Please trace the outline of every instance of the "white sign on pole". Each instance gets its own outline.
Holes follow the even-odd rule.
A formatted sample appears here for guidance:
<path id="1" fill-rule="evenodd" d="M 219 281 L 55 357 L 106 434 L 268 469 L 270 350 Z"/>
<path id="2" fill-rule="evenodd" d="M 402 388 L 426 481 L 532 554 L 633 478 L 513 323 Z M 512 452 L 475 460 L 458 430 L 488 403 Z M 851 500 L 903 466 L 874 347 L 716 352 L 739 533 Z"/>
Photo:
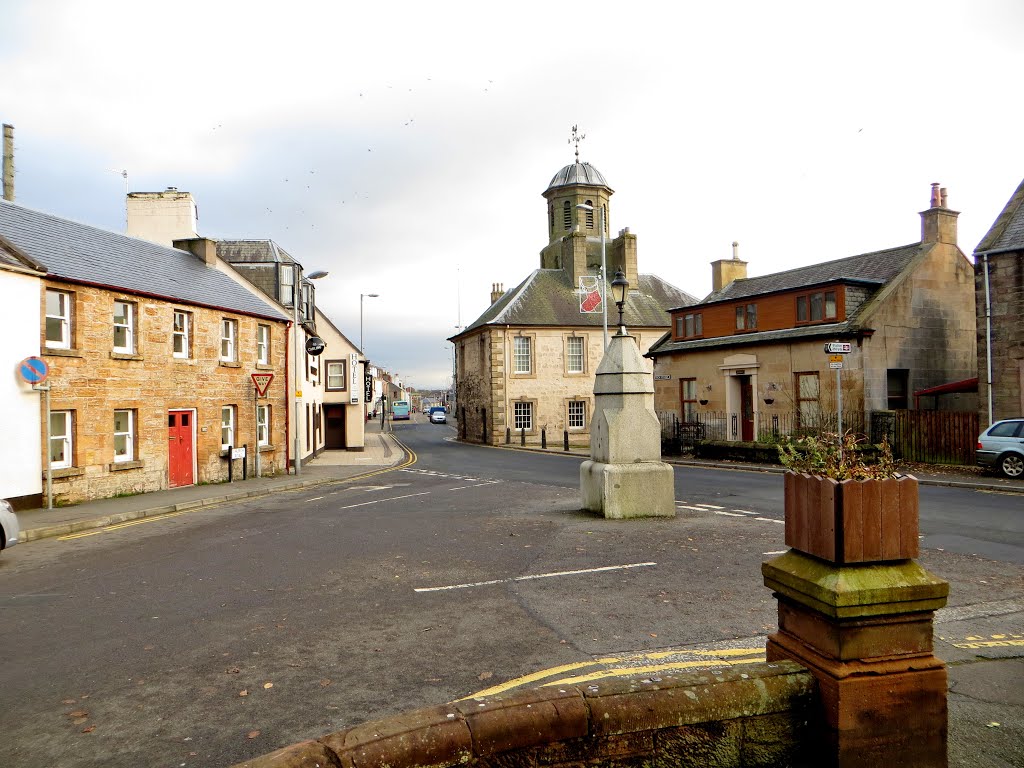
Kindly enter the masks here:
<path id="1" fill-rule="evenodd" d="M 824 345 L 824 352 L 831 354 L 849 354 L 852 350 L 851 343 L 839 342 L 829 342 Z"/>
<path id="2" fill-rule="evenodd" d="M 350 353 L 349 358 L 349 372 L 350 384 L 349 388 L 350 396 L 350 404 L 356 405 L 360 404 L 361 378 L 359 366 L 359 357 L 357 353 Z"/>
<path id="3" fill-rule="evenodd" d="M 838 370 L 843 368 L 843 363 L 841 362 L 830 362 L 829 365 L 830 369 L 834 369 Z"/>

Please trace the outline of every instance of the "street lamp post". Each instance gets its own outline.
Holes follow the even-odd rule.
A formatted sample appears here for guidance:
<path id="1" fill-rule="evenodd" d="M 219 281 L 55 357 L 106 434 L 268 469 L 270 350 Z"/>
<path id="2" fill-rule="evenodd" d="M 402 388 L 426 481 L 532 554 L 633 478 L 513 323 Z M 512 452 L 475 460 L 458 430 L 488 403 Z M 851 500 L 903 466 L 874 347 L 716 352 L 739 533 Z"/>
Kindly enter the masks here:
<path id="1" fill-rule="evenodd" d="M 604 205 L 599 208 L 599 220 L 601 235 L 601 272 L 600 287 L 602 299 L 603 347 L 606 351 L 608 345 L 607 295 L 606 280 L 606 230 Z M 580 203 L 575 207 L 580 210 L 594 212 L 594 206 L 586 203 Z"/>
<path id="2" fill-rule="evenodd" d="M 364 353 L 363 346 L 363 301 L 365 297 L 374 298 L 379 297 L 379 294 L 374 293 L 364 294 L 360 293 L 360 340 L 359 349 L 361 357 Z"/>
<path id="3" fill-rule="evenodd" d="M 612 289 L 612 294 L 618 310 L 618 324 L 619 328 L 618 335 L 622 336 L 626 335 L 626 329 L 624 325 L 623 317 L 624 307 L 627 295 L 629 284 L 620 266 L 616 273 L 613 281 L 611 285 Z"/>
<path id="4" fill-rule="evenodd" d="M 294 462 L 295 476 L 301 475 L 301 449 L 299 424 L 301 416 L 301 393 L 299 376 L 302 365 L 299 324 L 299 304 L 301 293 L 301 267 L 297 262 L 293 262 L 293 281 L 292 292 L 294 344 L 295 349 L 294 388 L 294 449 L 295 453 Z M 320 279 L 326 276 L 328 272 L 317 270 L 306 276 L 310 280 Z"/>

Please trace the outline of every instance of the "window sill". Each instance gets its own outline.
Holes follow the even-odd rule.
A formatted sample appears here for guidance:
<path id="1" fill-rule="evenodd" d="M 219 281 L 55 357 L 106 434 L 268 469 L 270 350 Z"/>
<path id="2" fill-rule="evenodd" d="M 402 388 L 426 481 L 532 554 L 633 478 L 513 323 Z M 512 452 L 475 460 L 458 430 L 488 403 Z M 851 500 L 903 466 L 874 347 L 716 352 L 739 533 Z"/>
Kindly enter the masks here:
<path id="1" fill-rule="evenodd" d="M 172 361 L 187 363 L 192 362 L 193 358 L 190 356 L 172 355 Z"/>
<path id="2" fill-rule="evenodd" d="M 135 353 L 129 353 L 110 351 L 110 359 L 121 360 L 127 360 L 140 361 L 144 359 L 142 355 Z"/>
<path id="3" fill-rule="evenodd" d="M 268 453 L 276 451 L 274 444 L 259 445 L 259 453 Z"/>
<path id="4" fill-rule="evenodd" d="M 85 469 L 80 467 L 69 467 L 65 468 L 52 469 L 52 478 L 57 479 L 75 477 L 81 476 L 85 474 Z"/>
<path id="5" fill-rule="evenodd" d="M 144 468 L 145 464 L 144 460 L 132 460 L 134 461 L 113 462 L 108 465 L 108 470 L 111 472 L 131 470 Z"/>
<path id="6" fill-rule="evenodd" d="M 272 365 L 264 363 L 256 363 L 256 370 L 272 370 L 276 367 Z"/>
<path id="7" fill-rule="evenodd" d="M 83 357 L 82 353 L 76 348 L 53 348 L 47 347 L 43 349 L 42 354 L 48 356 L 73 357 L 79 358 Z"/>
<path id="8" fill-rule="evenodd" d="M 219 367 L 234 368 L 241 368 L 241 363 L 239 362 L 219 360 Z"/>

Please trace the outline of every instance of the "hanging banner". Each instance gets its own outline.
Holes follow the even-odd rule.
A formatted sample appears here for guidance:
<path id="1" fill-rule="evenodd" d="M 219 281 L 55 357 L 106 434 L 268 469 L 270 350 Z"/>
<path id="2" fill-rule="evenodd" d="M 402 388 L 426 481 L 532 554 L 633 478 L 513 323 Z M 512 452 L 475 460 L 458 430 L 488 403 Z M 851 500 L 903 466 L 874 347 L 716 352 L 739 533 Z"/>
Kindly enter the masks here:
<path id="1" fill-rule="evenodd" d="M 360 404 L 360 399 L 358 390 L 360 381 L 360 367 L 358 354 L 354 353 L 350 353 L 349 358 L 349 374 L 350 382 L 349 389 L 351 406 Z"/>
<path id="2" fill-rule="evenodd" d="M 584 314 L 602 312 L 602 299 L 600 287 L 600 279 L 596 276 L 579 276 L 580 312 Z"/>

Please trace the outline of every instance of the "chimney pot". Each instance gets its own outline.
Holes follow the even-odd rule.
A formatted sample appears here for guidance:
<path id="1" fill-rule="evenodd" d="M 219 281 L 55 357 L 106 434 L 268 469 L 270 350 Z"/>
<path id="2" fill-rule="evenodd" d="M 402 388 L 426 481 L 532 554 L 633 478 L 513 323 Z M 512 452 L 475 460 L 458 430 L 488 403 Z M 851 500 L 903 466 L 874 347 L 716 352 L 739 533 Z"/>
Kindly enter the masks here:
<path id="1" fill-rule="evenodd" d="M 931 184 L 931 190 L 930 207 L 934 208 L 941 207 L 941 203 L 939 187 L 941 185 L 937 182 Z"/>
<path id="2" fill-rule="evenodd" d="M 947 189 L 943 187 L 940 190 L 940 203 L 942 208 L 947 208 Z"/>
<path id="3" fill-rule="evenodd" d="M 738 251 L 739 245 L 738 241 L 733 241 L 732 244 L 733 254 L 732 258 L 735 260 L 739 260 Z"/>

